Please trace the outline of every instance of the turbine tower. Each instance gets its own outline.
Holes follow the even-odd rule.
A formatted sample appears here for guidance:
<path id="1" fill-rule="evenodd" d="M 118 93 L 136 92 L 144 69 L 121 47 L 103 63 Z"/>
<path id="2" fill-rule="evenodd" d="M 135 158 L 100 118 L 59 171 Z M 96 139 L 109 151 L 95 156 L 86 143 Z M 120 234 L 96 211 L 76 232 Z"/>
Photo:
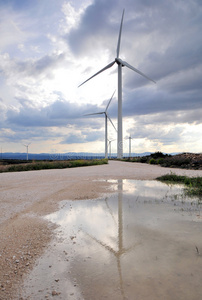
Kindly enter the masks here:
<path id="1" fill-rule="evenodd" d="M 150 78 L 137 69 L 132 66 L 125 61 L 124 61 L 119 58 L 120 50 L 121 39 L 122 29 L 124 14 L 124 9 L 122 15 L 122 16 L 119 33 L 118 42 L 117 46 L 116 57 L 113 62 L 110 63 L 102 69 L 89 78 L 79 85 L 79 87 L 94 77 L 106 70 L 110 68 L 116 63 L 117 63 L 118 67 L 118 129 L 117 150 L 117 158 L 120 159 L 123 157 L 123 146 L 122 125 L 122 67 L 124 67 L 125 66 L 139 74 L 149 80 L 155 83 L 155 81 Z"/>
<path id="2" fill-rule="evenodd" d="M 105 116 L 105 158 L 108 158 L 108 147 L 107 143 L 108 139 L 108 131 L 107 122 L 108 118 L 109 120 L 116 131 L 117 131 L 117 130 L 114 125 L 112 121 L 107 112 L 109 106 L 114 95 L 115 91 L 114 92 L 107 105 L 105 111 L 99 112 L 97 113 L 85 114 L 85 116 L 93 115 L 97 115 L 104 114 Z"/>

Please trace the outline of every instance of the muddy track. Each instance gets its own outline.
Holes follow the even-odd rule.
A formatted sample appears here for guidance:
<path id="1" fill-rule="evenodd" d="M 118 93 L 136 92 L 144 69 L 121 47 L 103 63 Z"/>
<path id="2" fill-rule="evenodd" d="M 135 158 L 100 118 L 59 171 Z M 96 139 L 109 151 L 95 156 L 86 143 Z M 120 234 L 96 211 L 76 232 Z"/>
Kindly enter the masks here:
<path id="1" fill-rule="evenodd" d="M 42 218 L 45 215 L 58 209 L 58 206 L 61 200 L 88 199 L 97 197 L 109 191 L 112 183 L 108 182 L 109 179 L 147 179 L 152 180 L 159 176 L 173 172 L 180 175 L 195 176 L 202 176 L 202 171 L 175 169 L 163 168 L 156 166 L 134 163 L 129 163 L 114 161 L 110 161 L 108 165 L 94 166 L 73 169 L 53 170 L 33 171 L 14 173 L 0 173 L 0 235 L 1 239 L 0 246 L 0 299 L 20 299 L 16 293 L 23 279 L 26 275 L 33 267 L 36 260 L 43 252 L 52 237 L 54 226 Z"/>

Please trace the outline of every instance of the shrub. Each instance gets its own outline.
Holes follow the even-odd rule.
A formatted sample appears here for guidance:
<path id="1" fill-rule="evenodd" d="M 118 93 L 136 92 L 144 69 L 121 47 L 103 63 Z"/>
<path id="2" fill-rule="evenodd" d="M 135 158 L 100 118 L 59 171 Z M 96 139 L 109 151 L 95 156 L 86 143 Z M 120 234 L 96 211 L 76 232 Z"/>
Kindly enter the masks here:
<path id="1" fill-rule="evenodd" d="M 140 162 L 142 163 L 146 163 L 148 159 L 148 157 L 146 156 L 142 156 L 144 157 L 140 157 Z"/>
<path id="2" fill-rule="evenodd" d="M 161 164 L 159 165 L 163 164 L 164 160 L 164 158 L 160 158 L 157 160 L 157 164 Z"/>
<path id="3" fill-rule="evenodd" d="M 164 153 L 157 151 L 159 152 L 152 153 L 150 156 L 155 159 L 159 158 L 163 158 L 167 156 L 167 154 L 162 154 Z"/>
<path id="4" fill-rule="evenodd" d="M 157 164 L 157 161 L 153 158 L 149 160 L 149 164 Z"/>

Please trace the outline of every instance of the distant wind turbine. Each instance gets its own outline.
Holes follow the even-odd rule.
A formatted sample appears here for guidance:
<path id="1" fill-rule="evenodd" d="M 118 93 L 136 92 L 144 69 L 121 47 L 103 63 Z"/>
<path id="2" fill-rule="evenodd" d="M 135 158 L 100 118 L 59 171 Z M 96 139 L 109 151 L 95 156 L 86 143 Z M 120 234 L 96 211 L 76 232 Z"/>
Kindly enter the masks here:
<path id="1" fill-rule="evenodd" d="M 28 145 L 24 144 L 22 144 L 26 147 L 27 151 L 27 158 L 26 158 L 28 161 L 28 148 L 31 143 L 27 144 Z"/>
<path id="2" fill-rule="evenodd" d="M 95 74 L 79 85 L 79 87 L 88 81 L 102 72 L 110 68 L 116 63 L 117 63 L 118 67 L 118 130 L 117 149 L 117 158 L 121 159 L 123 156 L 123 145 L 122 126 L 122 67 L 124 67 L 125 66 L 141 75 L 147 79 L 155 83 L 155 81 L 150 78 L 137 69 L 132 66 L 126 62 L 121 60 L 119 57 L 120 49 L 121 37 L 122 29 L 124 14 L 124 9 L 123 12 L 120 27 L 118 40 L 116 57 L 114 61 L 110 63 L 102 69 Z"/>
<path id="3" fill-rule="evenodd" d="M 129 139 L 129 160 L 131 157 L 131 139 L 132 139 L 131 135 L 126 139 Z"/>
<path id="4" fill-rule="evenodd" d="M 116 131 L 117 131 L 117 130 L 114 125 L 112 121 L 107 112 L 109 106 L 114 95 L 115 91 L 114 92 L 107 105 L 105 111 L 99 112 L 97 113 L 85 114 L 85 116 L 96 115 L 104 114 L 105 116 L 105 158 L 108 158 L 108 147 L 107 143 L 108 137 L 108 131 L 107 122 L 108 118 L 109 120 Z"/>
<path id="5" fill-rule="evenodd" d="M 111 160 L 111 144 L 114 140 L 115 142 L 114 138 L 113 140 L 108 140 L 109 144 L 109 157 Z"/>

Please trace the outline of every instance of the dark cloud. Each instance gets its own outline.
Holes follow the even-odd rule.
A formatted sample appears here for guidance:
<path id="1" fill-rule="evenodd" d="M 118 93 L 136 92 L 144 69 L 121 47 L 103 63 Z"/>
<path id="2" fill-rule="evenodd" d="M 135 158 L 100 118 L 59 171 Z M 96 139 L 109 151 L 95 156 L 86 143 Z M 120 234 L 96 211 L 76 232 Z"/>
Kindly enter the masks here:
<path id="1" fill-rule="evenodd" d="M 104 138 L 104 116 L 86 116 L 84 115 L 93 112 L 98 112 L 103 110 L 96 105 L 91 104 L 79 105 L 75 103 L 71 103 L 62 99 L 58 100 L 47 106 L 42 108 L 38 108 L 31 106 L 31 103 L 26 99 L 18 99 L 19 103 L 21 104 L 20 109 L 11 108 L 7 110 L 6 118 L 2 127 L 5 128 L 9 128 L 13 131 L 11 135 L 7 130 L 2 137 L 6 142 L 17 142 L 28 139 L 34 140 L 35 138 L 40 141 L 41 140 L 61 138 L 62 140 L 61 144 L 83 143 L 87 142 L 103 140 Z M 55 127 L 67 128 L 67 131 L 73 132 L 64 136 L 61 130 L 61 134 L 57 135 L 50 128 Z M 58 97 L 61 97 L 60 93 L 58 93 Z"/>
<path id="2" fill-rule="evenodd" d="M 23 74 L 28 76 L 35 77 L 45 73 L 47 76 L 49 71 L 51 76 L 53 70 L 58 67 L 64 65 L 65 55 L 64 53 L 60 54 L 56 54 L 46 55 L 40 58 L 35 60 L 31 59 L 23 61 L 20 61 L 16 62 L 16 71 Z"/>
<path id="3" fill-rule="evenodd" d="M 143 125 L 137 123 L 132 130 L 132 128 L 131 128 L 129 133 L 133 139 L 146 138 L 153 141 L 159 142 L 165 145 L 170 145 L 175 143 L 180 140 L 184 130 L 183 127 L 177 125 L 173 128 L 169 128 L 168 130 L 165 126 L 164 128 L 160 125 L 153 124 L 147 125 L 149 124 L 142 126 Z"/>
<path id="4" fill-rule="evenodd" d="M 197 86 L 201 83 L 194 74 L 198 65 L 202 63 L 202 40 L 199 39 L 202 27 L 202 16 L 200 3 L 196 1 L 165 1 L 137 1 L 127 1 L 123 29 L 121 51 L 127 61 L 155 80 L 159 81 L 175 74 L 175 78 L 171 78 L 170 83 L 173 87 L 173 91 L 185 88 L 191 89 L 193 85 Z M 86 53 L 99 56 L 99 51 L 107 50 L 111 51 L 111 60 L 113 60 L 115 54 L 121 15 L 123 7 L 123 1 L 94 1 L 85 11 L 78 26 L 71 31 L 67 38 L 69 44 L 74 54 L 82 54 L 86 56 Z M 148 84 L 147 80 L 129 70 L 125 71 L 124 67 L 125 87 L 132 89 Z M 179 72 L 187 72 L 191 70 L 193 74 L 186 74 L 184 77 L 188 78 L 189 83 L 188 86 L 183 78 L 180 83 L 178 79 Z M 136 55 L 142 60 L 137 61 Z M 150 48 L 144 49 L 145 45 Z M 141 51 L 141 56 L 137 53 Z"/>
<path id="5" fill-rule="evenodd" d="M 111 35 L 114 30 L 113 26 L 111 26 L 111 22 L 110 18 L 111 12 L 113 7 L 116 8 L 116 1 L 114 0 L 112 1 L 105 0 L 101 1 L 95 1 L 90 5 L 87 8 L 81 18 L 80 22 L 77 27 L 72 29 L 70 33 L 63 37 L 68 43 L 71 48 L 72 52 L 76 55 L 82 54 L 86 55 L 86 51 L 93 53 L 97 47 L 99 52 L 98 46 L 105 46 L 106 50 L 110 45 Z"/>
<path id="6" fill-rule="evenodd" d="M 201 108 L 202 101 L 201 97 L 198 93 L 194 91 L 186 92 L 182 92 L 173 94 L 158 90 L 158 89 L 149 91 L 146 89 L 141 88 L 129 93 L 126 93 L 123 98 L 123 114 L 125 117 L 129 116 L 144 115 L 148 115 L 158 113 L 166 114 L 169 116 L 175 115 L 174 122 L 182 122 L 182 114 L 184 117 L 183 121 L 186 123 L 201 122 L 201 118 L 198 112 Z M 112 103 L 112 108 L 114 112 L 115 107 L 113 107 L 114 104 Z"/>
<path id="7" fill-rule="evenodd" d="M 63 144 L 68 144 L 83 143 L 95 141 L 104 141 L 104 131 L 91 131 L 92 129 L 87 130 L 89 131 L 82 131 L 78 133 L 74 133 L 67 135 L 67 137 L 60 143 Z"/>
<path id="8" fill-rule="evenodd" d="M 25 141 L 34 142 L 32 141 L 43 142 L 50 139 L 55 140 L 60 137 L 62 137 L 62 134 L 57 134 L 57 137 L 56 135 L 53 131 L 46 128 L 36 128 L 28 127 L 16 126 L 12 128 L 10 128 L 3 128 L 1 131 L 1 139 L 5 142 L 21 143 L 22 145 Z M 12 133 L 11 130 L 11 129 L 12 129 Z"/>
<path id="9" fill-rule="evenodd" d="M 177 111 L 177 112 L 173 111 L 169 113 L 168 112 L 154 113 L 156 114 L 141 115 L 133 117 L 134 122 L 138 124 L 143 127 L 149 124 L 165 126 L 174 126 L 178 125 L 189 124 L 193 125 L 193 124 L 197 125 L 201 124 L 201 120 L 200 116 L 202 115 L 202 108 L 196 111 L 194 110 L 181 111 Z"/>
<path id="10" fill-rule="evenodd" d="M 96 105 L 88 104 L 83 105 L 79 105 L 75 103 L 71 103 L 64 100 L 58 100 L 47 106 L 46 107 L 38 108 L 30 106 L 29 102 L 21 99 L 21 103 L 23 103 L 19 110 L 15 109 L 8 109 L 7 114 L 7 123 L 20 126 L 37 127 L 67 126 L 68 125 L 77 124 L 77 126 L 84 124 L 91 123 L 91 126 L 94 127 L 99 126 L 97 125 L 95 119 L 92 123 L 83 116 L 90 112 L 94 112 L 98 111 L 98 107 Z"/>
<path id="11" fill-rule="evenodd" d="M 202 74 L 202 41 L 201 37 L 202 21 L 202 2 L 195 0 L 180 1 L 169 0 L 126 0 L 95 0 L 84 10 L 79 22 L 70 29 L 67 23 L 68 33 L 63 38 L 63 43 L 61 43 L 60 26 L 65 27 L 65 19 L 58 22 L 62 13 L 61 6 L 63 1 L 46 0 L 42 3 L 30 1 L 23 1 L 18 5 L 17 1 L 11 0 L 6 2 L 10 8 L 9 12 L 17 11 L 16 24 L 19 19 L 27 22 L 19 23 L 18 32 L 24 31 L 19 42 L 23 44 L 19 52 L 23 55 L 22 49 L 26 48 L 25 57 L 14 54 L 19 45 L 16 41 L 12 51 L 9 45 L 13 45 L 12 39 L 7 42 L 8 33 L 4 35 L 6 53 L 2 53 L 0 75 L 8 85 L 15 87 L 16 93 L 13 100 L 14 105 L 9 107 L 5 108 L 6 99 L 4 89 L 2 94 L 3 101 L 0 101 L 1 116 L 0 127 L 13 131 L 13 135 L 8 131 L 4 130 L 5 138 L 12 140 L 25 139 L 28 135 L 33 139 L 38 136 L 39 140 L 47 130 L 47 140 L 51 135 L 51 127 L 67 127 L 71 133 L 65 137 L 61 133 L 60 140 L 64 143 L 84 143 L 90 141 L 97 141 L 103 139 L 104 117 L 82 117 L 85 114 L 103 111 L 106 107 L 109 99 L 104 100 L 101 106 L 89 104 L 81 105 L 65 101 L 62 94 L 58 94 L 58 100 L 49 104 L 47 99 L 38 108 L 31 100 L 35 94 L 34 89 L 38 85 L 34 82 L 53 77 L 55 69 L 65 66 L 78 69 L 80 63 L 83 71 L 84 69 L 82 57 L 87 62 L 95 58 L 99 59 L 103 53 L 110 58 L 106 65 L 115 58 L 119 28 L 122 12 L 125 7 L 120 57 L 156 81 L 156 85 L 126 67 L 123 68 L 123 114 L 124 122 L 129 116 L 134 124 L 134 137 L 139 138 L 145 138 L 168 145 L 181 141 L 183 134 L 183 124 L 201 124 L 202 102 L 201 96 L 202 92 L 201 78 Z M 117 120 L 117 99 L 114 99 L 109 108 L 109 115 Z M 86 65 L 85 76 L 84 80 L 98 71 L 96 66 L 90 67 Z M 34 50 L 31 55 L 27 54 L 31 46 L 42 48 L 40 53 Z M 108 77 L 117 72 L 116 64 L 107 74 Z M 29 32 L 33 34 L 31 38 L 24 41 L 24 34 Z M 52 34 L 54 42 L 50 42 L 47 34 Z M 64 45 L 64 39 L 68 47 L 62 47 L 59 53 L 60 43 Z M 101 89 L 105 88 L 100 80 Z M 43 97 L 36 93 L 39 100 Z M 41 92 L 44 86 L 39 84 Z M 59 46 L 54 43 L 57 39 Z M 47 90 L 46 95 L 52 93 Z M 32 13 L 34 17 L 30 19 Z"/>

